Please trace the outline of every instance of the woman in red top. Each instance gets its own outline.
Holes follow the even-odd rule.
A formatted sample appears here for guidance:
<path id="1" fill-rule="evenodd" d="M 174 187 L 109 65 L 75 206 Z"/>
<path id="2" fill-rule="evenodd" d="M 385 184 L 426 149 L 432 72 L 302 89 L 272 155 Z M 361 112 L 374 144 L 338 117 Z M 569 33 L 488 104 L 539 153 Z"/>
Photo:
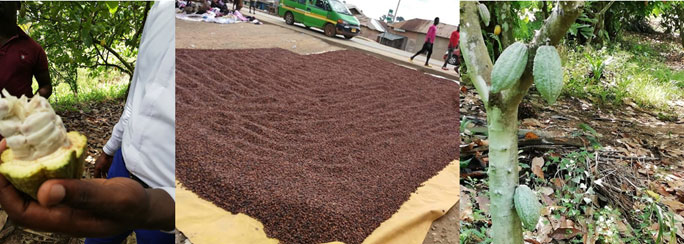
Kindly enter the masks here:
<path id="1" fill-rule="evenodd" d="M 455 32 L 454 30 L 451 34 L 449 43 L 448 48 L 448 52 L 447 57 L 442 68 L 444 70 L 448 70 L 447 65 L 448 60 L 451 59 L 453 53 L 458 47 L 459 40 L 460 36 L 459 32 L 460 28 L 460 25 Z"/>

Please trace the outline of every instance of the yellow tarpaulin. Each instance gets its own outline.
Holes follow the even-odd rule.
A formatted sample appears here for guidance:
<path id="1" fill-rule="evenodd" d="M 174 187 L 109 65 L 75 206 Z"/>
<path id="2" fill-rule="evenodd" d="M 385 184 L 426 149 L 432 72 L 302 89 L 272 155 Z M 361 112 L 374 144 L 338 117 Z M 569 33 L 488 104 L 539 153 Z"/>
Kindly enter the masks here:
<path id="1" fill-rule="evenodd" d="M 435 176 L 428 180 L 411 195 L 408 201 L 404 202 L 396 213 L 389 219 L 384 222 L 364 240 L 363 244 L 421 244 L 429 230 L 432 222 L 445 214 L 459 199 L 459 161 L 453 161 Z M 263 225 L 259 221 L 244 214 L 233 214 L 216 206 L 212 203 L 200 198 L 177 182 L 176 195 L 176 227 L 188 237 L 193 244 L 213 244 L 217 243 L 238 244 L 248 243 L 257 244 L 279 243 L 276 239 L 270 238 L 265 234 Z"/>

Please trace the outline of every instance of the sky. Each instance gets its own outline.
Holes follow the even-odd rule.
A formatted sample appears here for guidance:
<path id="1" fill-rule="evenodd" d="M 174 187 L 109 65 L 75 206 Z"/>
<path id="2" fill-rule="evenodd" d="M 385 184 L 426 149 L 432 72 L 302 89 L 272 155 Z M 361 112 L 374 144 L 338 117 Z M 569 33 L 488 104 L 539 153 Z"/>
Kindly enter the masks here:
<path id="1" fill-rule="evenodd" d="M 459 4 L 459 0 L 401 0 L 399 7 L 398 16 L 404 17 L 407 20 L 414 18 L 428 19 L 431 20 L 436 17 L 440 17 L 440 22 L 455 25 L 459 24 L 459 14 L 460 12 L 458 8 Z M 395 9 L 399 0 L 341 0 L 350 4 L 354 4 L 364 12 L 364 14 L 372 18 L 377 19 L 384 14 L 387 14 L 389 9 Z"/>

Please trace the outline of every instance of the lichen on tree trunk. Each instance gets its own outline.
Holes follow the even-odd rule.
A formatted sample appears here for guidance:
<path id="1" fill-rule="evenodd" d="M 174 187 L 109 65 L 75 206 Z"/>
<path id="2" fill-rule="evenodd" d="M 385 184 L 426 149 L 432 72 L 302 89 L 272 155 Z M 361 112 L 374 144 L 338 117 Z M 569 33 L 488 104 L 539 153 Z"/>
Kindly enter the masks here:
<path id="1" fill-rule="evenodd" d="M 518 109 L 517 105 L 503 108 L 492 106 L 487 108 L 489 144 L 489 160 L 490 164 L 488 169 L 489 183 L 490 210 L 492 217 L 492 228 L 491 232 L 495 243 L 508 244 L 518 244 L 522 243 L 522 229 L 521 222 L 515 210 L 513 203 L 513 197 L 518 181 L 519 174 L 518 169 L 517 113 Z"/>

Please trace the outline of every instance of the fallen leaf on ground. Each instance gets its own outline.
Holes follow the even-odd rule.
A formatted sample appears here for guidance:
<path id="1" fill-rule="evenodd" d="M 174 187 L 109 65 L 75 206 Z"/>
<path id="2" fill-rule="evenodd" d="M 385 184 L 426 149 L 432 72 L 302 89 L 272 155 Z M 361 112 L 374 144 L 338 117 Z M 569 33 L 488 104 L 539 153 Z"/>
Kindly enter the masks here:
<path id="1" fill-rule="evenodd" d="M 490 203 L 489 199 L 486 195 L 482 194 L 476 197 L 476 201 L 478 204 L 479 209 L 485 214 L 489 215 L 489 207 Z"/>
<path id="2" fill-rule="evenodd" d="M 474 220 L 473 217 L 473 212 L 471 200 L 469 194 L 465 193 L 462 192 L 460 202 L 460 217 L 461 221 L 464 221 L 471 222 Z"/>
<path id="3" fill-rule="evenodd" d="M 524 137 L 526 140 L 539 139 L 539 135 L 538 137 L 535 133 L 531 132 L 527 132 Z"/>
<path id="4" fill-rule="evenodd" d="M 533 173 L 538 177 L 542 179 L 546 179 L 544 177 L 544 173 L 542 169 L 544 162 L 543 158 L 539 157 L 535 157 L 532 161 L 532 165 L 531 168 Z"/>
<path id="5" fill-rule="evenodd" d="M 580 230 L 576 228 L 557 228 L 551 235 L 551 237 L 555 240 L 563 240 L 570 239 L 582 233 L 581 232 Z"/>
<path id="6" fill-rule="evenodd" d="M 558 188 L 562 188 L 565 184 L 564 180 L 559 178 L 554 178 L 551 180 L 555 187 L 556 186 Z"/>
<path id="7" fill-rule="evenodd" d="M 543 194 L 543 195 L 548 196 L 552 194 L 553 194 L 554 190 L 552 188 L 548 187 L 541 187 L 537 189 L 539 190 L 538 191 Z"/>
<path id="8" fill-rule="evenodd" d="M 552 239 L 549 235 L 553 232 L 553 228 L 549 220 L 549 218 L 543 218 L 541 219 L 543 220 L 538 223 L 537 233 L 538 239 L 536 239 L 542 243 L 549 243 L 553 240 Z"/>
<path id="9" fill-rule="evenodd" d="M 523 126 L 534 127 L 538 127 L 538 128 L 542 127 L 542 126 L 541 122 L 536 119 L 532 118 L 526 118 L 528 119 L 524 119 L 522 123 Z"/>
<path id="10" fill-rule="evenodd" d="M 488 141 L 486 140 L 482 140 L 478 138 L 474 140 L 475 144 L 477 144 L 479 146 L 488 146 Z"/>
<path id="11" fill-rule="evenodd" d="M 662 203 L 666 205 L 675 212 L 678 212 L 684 210 L 684 203 L 678 201 L 671 198 L 663 198 L 662 201 Z"/>

